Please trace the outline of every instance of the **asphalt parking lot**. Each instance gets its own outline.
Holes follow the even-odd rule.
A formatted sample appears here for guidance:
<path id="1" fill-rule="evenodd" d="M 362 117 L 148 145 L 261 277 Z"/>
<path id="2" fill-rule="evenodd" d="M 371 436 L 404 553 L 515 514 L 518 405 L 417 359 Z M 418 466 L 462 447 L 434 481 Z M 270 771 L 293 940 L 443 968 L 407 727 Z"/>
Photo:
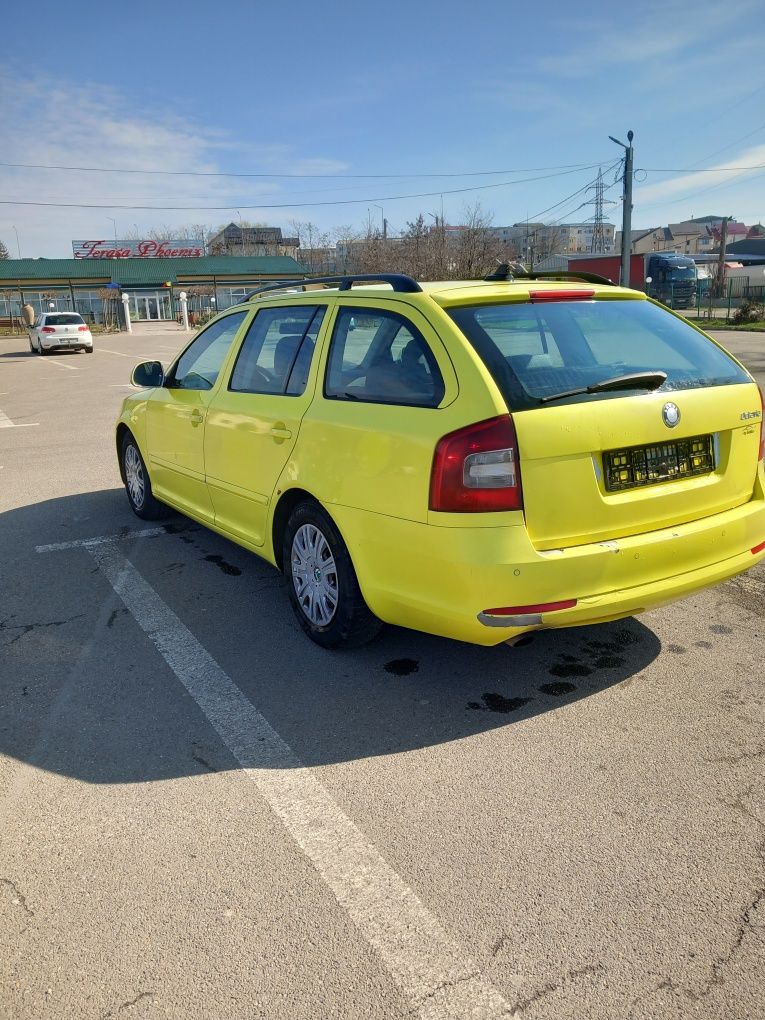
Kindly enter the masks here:
<path id="1" fill-rule="evenodd" d="M 765 570 L 760 568 L 682 603 L 602 627 L 541 634 L 518 648 L 481 649 L 392 628 L 362 650 L 334 654 L 310 644 L 293 619 L 280 575 L 256 557 L 182 517 L 149 527 L 130 513 L 116 463 L 112 427 L 134 363 L 154 356 L 167 363 L 185 335 L 173 328 L 96 338 L 96 355 L 32 356 L 24 339 L 0 338 L 0 1015 L 15 1018 L 237 1018 L 496 1018 L 627 1020 L 765 1017 Z M 765 334 L 738 333 L 724 340 L 765 384 Z"/>

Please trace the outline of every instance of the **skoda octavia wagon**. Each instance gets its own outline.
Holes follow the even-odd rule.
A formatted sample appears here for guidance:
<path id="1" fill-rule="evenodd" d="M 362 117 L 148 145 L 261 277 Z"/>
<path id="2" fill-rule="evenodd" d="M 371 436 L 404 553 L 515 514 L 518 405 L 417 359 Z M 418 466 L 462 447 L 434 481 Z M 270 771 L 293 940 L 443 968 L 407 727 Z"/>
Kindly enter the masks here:
<path id="1" fill-rule="evenodd" d="M 590 277 L 511 276 L 503 271 L 484 281 L 419 283 L 406 276 L 328 278 L 270 287 L 215 317 L 167 368 L 150 361 L 135 368 L 133 381 L 144 389 L 126 398 L 115 430 L 119 465 L 132 508 L 141 518 L 155 518 L 172 507 L 268 560 L 286 574 L 293 610 L 306 633 L 325 648 L 360 643 L 372 637 L 382 621 L 480 645 L 498 644 L 532 630 L 591 624 L 639 613 L 736 575 L 765 558 L 765 485 L 762 396 L 749 373 L 710 337 L 642 294 Z"/>

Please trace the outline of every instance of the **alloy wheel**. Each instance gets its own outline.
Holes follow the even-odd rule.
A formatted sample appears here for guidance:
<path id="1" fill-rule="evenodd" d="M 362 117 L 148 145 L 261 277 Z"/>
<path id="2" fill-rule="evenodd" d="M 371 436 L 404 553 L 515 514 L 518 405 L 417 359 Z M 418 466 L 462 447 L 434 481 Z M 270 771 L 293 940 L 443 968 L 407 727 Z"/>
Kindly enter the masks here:
<path id="1" fill-rule="evenodd" d="M 314 626 L 325 627 L 332 621 L 338 606 L 338 584 L 337 569 L 332 551 L 323 533 L 314 524 L 304 524 L 296 531 L 292 544 L 291 556 L 292 578 L 298 602 L 303 613 Z"/>
<path id="2" fill-rule="evenodd" d="M 124 465 L 127 488 L 131 499 L 136 508 L 141 509 L 145 498 L 145 483 L 143 467 L 140 456 L 135 446 L 131 444 L 125 448 Z"/>

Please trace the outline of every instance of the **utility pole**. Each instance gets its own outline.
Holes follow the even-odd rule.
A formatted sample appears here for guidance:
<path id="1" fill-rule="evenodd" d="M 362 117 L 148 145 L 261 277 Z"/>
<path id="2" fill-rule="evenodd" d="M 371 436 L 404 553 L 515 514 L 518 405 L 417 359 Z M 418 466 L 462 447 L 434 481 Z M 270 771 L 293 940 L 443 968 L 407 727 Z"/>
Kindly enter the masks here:
<path id="1" fill-rule="evenodd" d="M 730 217 L 725 216 L 722 220 L 721 227 L 721 238 L 715 285 L 716 296 L 721 298 L 723 291 L 724 276 L 727 240 L 728 224 Z"/>
<path id="2" fill-rule="evenodd" d="M 634 151 L 632 144 L 634 134 L 631 130 L 627 132 L 628 146 L 612 136 L 608 138 L 625 149 L 623 184 L 623 210 L 622 233 L 621 260 L 620 286 L 630 287 L 631 224 L 632 212 L 632 196 Z"/>

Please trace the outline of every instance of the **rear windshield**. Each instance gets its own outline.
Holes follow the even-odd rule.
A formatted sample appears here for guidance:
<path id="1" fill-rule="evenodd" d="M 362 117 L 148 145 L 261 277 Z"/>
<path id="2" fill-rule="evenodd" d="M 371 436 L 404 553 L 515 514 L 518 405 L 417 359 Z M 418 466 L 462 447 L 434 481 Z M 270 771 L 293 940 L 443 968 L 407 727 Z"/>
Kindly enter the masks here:
<path id="1" fill-rule="evenodd" d="M 667 372 L 667 379 L 660 389 L 667 391 L 750 382 L 748 375 L 727 355 L 685 322 L 645 300 L 602 300 L 469 306 L 450 310 L 450 314 L 490 370 L 511 411 L 539 407 L 541 398 L 584 387 L 627 373 L 658 371 Z M 569 402 L 624 397 L 626 390 L 566 397 Z"/>
<path id="2" fill-rule="evenodd" d="M 57 314 L 47 314 L 45 320 L 47 325 L 56 326 L 82 324 L 84 321 L 79 314 L 71 313 L 59 313 Z"/>

